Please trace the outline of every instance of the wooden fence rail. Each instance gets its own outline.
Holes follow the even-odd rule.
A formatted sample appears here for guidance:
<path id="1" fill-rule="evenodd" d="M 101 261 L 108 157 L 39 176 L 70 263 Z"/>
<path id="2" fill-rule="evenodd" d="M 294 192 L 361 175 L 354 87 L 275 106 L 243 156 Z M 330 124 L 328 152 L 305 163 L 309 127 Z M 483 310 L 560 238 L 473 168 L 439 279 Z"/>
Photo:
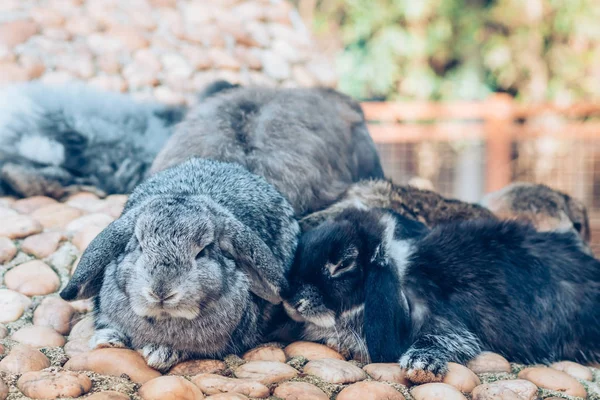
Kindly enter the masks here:
<path id="1" fill-rule="evenodd" d="M 408 143 L 426 140 L 450 141 L 469 139 L 483 140 L 486 145 L 486 170 L 485 175 L 486 191 L 498 190 L 511 182 L 511 146 L 515 139 L 536 137 L 542 135 L 551 135 L 558 138 L 579 139 L 600 138 L 600 121 L 593 120 L 582 122 L 583 118 L 600 116 L 600 103 L 586 103 L 564 106 L 550 104 L 530 105 L 522 105 L 515 102 L 510 96 L 499 94 L 480 102 L 435 103 L 425 102 L 396 103 L 368 102 L 362 104 L 372 137 L 376 143 Z M 553 128 L 524 125 L 517 122 L 546 115 L 558 115 L 568 120 Z"/>

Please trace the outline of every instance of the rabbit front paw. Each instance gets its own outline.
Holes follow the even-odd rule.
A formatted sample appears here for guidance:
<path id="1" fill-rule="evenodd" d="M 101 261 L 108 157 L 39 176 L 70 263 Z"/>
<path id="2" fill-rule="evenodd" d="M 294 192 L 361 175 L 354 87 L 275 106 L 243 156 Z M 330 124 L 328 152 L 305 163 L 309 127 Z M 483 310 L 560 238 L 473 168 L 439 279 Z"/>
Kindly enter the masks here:
<path id="1" fill-rule="evenodd" d="M 129 340 L 125 335 L 118 331 L 114 329 L 110 328 L 105 328 L 97 330 L 90 341 L 90 346 L 92 349 L 107 348 L 127 348 Z"/>
<path id="2" fill-rule="evenodd" d="M 149 366 L 161 372 L 166 372 L 179 362 L 183 360 L 184 356 L 182 352 L 162 345 L 149 344 L 142 348 L 142 355 Z"/>
<path id="3" fill-rule="evenodd" d="M 399 362 L 401 367 L 406 370 L 406 377 L 411 381 L 415 383 L 419 383 L 440 382 L 448 371 L 447 356 L 444 351 L 433 348 L 417 349 L 419 348 L 410 348 L 401 358 Z"/>

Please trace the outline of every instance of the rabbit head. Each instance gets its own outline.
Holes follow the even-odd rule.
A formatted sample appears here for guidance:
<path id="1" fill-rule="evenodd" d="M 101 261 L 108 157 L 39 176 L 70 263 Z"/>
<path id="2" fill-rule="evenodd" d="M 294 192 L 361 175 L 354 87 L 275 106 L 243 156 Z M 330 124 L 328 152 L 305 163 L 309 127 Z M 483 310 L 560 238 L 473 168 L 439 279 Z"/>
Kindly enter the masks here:
<path id="1" fill-rule="evenodd" d="M 305 336 L 316 340 L 326 338 L 328 329 L 336 330 L 335 336 L 345 327 L 365 337 L 370 357 L 373 361 L 381 360 L 387 350 L 393 348 L 393 343 L 398 331 L 393 321 L 404 321 L 406 301 L 401 299 L 399 276 L 396 269 L 402 267 L 395 261 L 405 259 L 410 247 L 410 239 L 419 237 L 428 231 L 424 224 L 381 209 L 365 210 L 350 208 L 314 229 L 304 233 L 301 237 L 290 277 L 290 290 L 284 294 L 284 306 L 289 316 L 296 321 L 306 323 Z M 390 321 L 389 332 L 387 326 L 383 332 L 380 321 Z M 390 342 L 384 349 L 379 342 L 383 337 Z M 381 312 L 389 312 L 389 318 L 381 318 Z M 384 302 L 391 305 L 387 310 L 381 310 Z M 359 343 L 352 343 L 351 347 L 365 347 Z M 364 313 L 364 324 L 359 316 Z M 318 339 L 320 329 L 322 337 Z"/>

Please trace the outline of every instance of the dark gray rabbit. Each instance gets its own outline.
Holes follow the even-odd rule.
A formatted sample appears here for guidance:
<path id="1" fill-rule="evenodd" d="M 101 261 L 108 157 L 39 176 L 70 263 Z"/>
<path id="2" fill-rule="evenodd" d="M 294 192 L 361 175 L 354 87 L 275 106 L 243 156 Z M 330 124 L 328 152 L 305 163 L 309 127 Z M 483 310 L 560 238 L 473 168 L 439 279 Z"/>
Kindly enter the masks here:
<path id="1" fill-rule="evenodd" d="M 125 346 L 141 350 L 149 365 L 160 370 L 166 370 L 176 363 L 190 357 L 218 357 L 243 351 L 258 344 L 267 332 L 281 300 L 280 292 L 287 287 L 287 274 L 292 263 L 299 232 L 292 207 L 276 189 L 262 178 L 249 172 L 239 165 L 201 159 L 193 159 L 155 175 L 138 186 L 131 195 L 122 215 L 95 238 L 83 254 L 74 275 L 61 294 L 62 298 L 69 300 L 97 295 L 95 323 L 97 331 L 92 341 L 93 347 Z"/>
<path id="2" fill-rule="evenodd" d="M 465 362 L 485 350 L 497 352 L 514 362 L 537 363 L 565 360 L 591 362 L 600 360 L 600 263 L 582 249 L 581 242 L 574 232 L 538 232 L 530 225 L 514 221 L 476 220 L 440 225 L 430 230 L 420 223 L 386 210 L 369 210 L 347 209 L 335 218 L 302 235 L 290 277 L 290 290 L 284 294 L 286 310 L 293 319 L 304 323 L 302 334 L 307 340 L 317 340 L 349 351 L 360 358 L 374 362 L 399 362 L 407 371 L 408 378 L 415 382 L 439 381 L 447 371 L 447 362 Z"/>
<path id="3" fill-rule="evenodd" d="M 152 171 L 158 171 L 181 162 L 192 156 L 196 156 L 238 163 L 252 172 L 262 176 L 279 190 L 291 203 L 298 215 L 303 215 L 321 208 L 331 203 L 353 182 L 370 178 L 383 178 L 383 173 L 375 146 L 368 132 L 364 116 L 359 104 L 350 98 L 334 90 L 321 88 L 299 89 L 275 89 L 256 87 L 236 87 L 225 82 L 216 82 L 208 92 L 212 94 L 191 111 L 159 154 L 152 167 Z"/>
<path id="4" fill-rule="evenodd" d="M 173 126 L 182 119 L 186 110 L 182 107 L 138 102 L 125 95 L 98 90 L 79 82 L 56 86 L 31 82 L 12 85 L 0 90 L 0 195 L 15 195 L 21 197 L 44 195 L 58 198 L 82 190 L 94 191 L 100 194 L 128 193 L 146 177 L 151 163 L 172 132 Z"/>

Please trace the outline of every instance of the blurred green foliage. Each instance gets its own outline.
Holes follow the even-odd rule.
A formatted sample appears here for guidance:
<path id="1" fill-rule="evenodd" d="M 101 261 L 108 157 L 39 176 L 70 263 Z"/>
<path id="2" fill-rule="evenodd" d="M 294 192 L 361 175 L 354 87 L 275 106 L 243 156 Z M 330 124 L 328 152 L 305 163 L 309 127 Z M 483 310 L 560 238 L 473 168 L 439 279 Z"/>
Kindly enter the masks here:
<path id="1" fill-rule="evenodd" d="M 342 50 L 337 59 L 341 90 L 361 99 L 381 98 L 391 100 L 404 99 L 480 99 L 492 92 L 507 92 L 524 101 L 557 100 L 567 102 L 600 98 L 600 0 L 296 0 L 307 3 L 313 8 L 311 15 L 317 35 L 337 35 L 341 40 Z"/>

